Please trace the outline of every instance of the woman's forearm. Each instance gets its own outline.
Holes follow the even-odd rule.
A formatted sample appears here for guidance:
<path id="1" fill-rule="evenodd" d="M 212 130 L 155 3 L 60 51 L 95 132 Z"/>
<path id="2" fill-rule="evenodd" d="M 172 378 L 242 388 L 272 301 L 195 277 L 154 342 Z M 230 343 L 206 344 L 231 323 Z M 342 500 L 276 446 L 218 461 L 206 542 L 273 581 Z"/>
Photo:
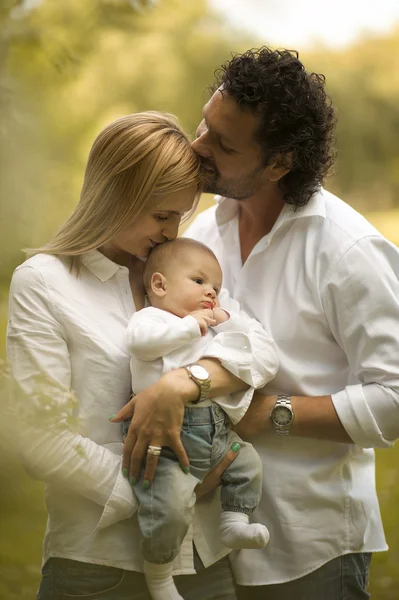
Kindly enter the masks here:
<path id="1" fill-rule="evenodd" d="M 211 384 L 210 397 L 213 398 L 242 391 L 248 389 L 249 385 L 225 369 L 217 359 L 208 358 L 204 358 L 197 362 L 207 369 L 211 378 Z"/>
<path id="2" fill-rule="evenodd" d="M 113 498 L 112 504 L 120 514 L 120 519 L 124 519 L 133 514 L 136 504 L 132 491 L 127 481 L 120 479 L 120 469 L 121 457 L 110 450 L 81 435 L 67 430 L 47 429 L 43 427 L 20 424 L 18 430 L 18 449 L 25 467 L 32 477 L 83 496 L 104 507 Z"/>

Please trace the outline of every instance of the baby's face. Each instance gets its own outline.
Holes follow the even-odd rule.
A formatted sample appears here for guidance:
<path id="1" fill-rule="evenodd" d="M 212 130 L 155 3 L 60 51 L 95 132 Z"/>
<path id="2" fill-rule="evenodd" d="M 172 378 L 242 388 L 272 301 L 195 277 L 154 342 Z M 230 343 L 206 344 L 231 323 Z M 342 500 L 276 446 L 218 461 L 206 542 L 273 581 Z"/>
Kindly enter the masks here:
<path id="1" fill-rule="evenodd" d="M 166 276 L 166 294 L 164 300 L 167 306 L 164 308 L 177 316 L 184 317 L 195 311 L 213 307 L 215 304 L 222 285 L 222 272 L 219 263 L 209 254 L 205 252 L 196 250 L 190 250 L 181 259 L 175 262 Z"/>

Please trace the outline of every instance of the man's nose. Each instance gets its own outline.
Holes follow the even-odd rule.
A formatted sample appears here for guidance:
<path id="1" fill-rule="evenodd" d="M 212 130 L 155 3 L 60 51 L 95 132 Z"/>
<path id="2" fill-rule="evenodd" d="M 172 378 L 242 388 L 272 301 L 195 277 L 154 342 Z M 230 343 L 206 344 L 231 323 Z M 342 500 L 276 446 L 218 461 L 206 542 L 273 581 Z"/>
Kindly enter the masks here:
<path id="1" fill-rule="evenodd" d="M 191 144 L 194 151 L 200 156 L 206 158 L 211 157 L 211 152 L 210 152 L 208 136 L 208 132 L 204 123 L 202 122 L 199 126 L 196 133 L 197 137 Z"/>

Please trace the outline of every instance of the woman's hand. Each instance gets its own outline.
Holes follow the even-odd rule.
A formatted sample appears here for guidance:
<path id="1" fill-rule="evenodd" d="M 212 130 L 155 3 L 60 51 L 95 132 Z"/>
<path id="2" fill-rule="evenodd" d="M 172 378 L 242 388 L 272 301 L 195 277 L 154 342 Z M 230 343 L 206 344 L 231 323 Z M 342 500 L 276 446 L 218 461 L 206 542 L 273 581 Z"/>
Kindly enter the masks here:
<path id="1" fill-rule="evenodd" d="M 149 446 L 161 447 L 166 446 L 170 447 L 175 454 L 184 472 L 189 473 L 189 461 L 180 438 L 180 433 L 183 420 L 185 402 L 195 400 L 198 395 L 198 386 L 191 380 L 183 368 L 163 375 L 159 381 L 135 396 L 117 413 L 109 420 L 114 423 L 119 423 L 132 416 L 132 421 L 123 447 L 122 473 L 127 477 L 128 476 L 133 486 L 139 479 L 142 462 L 146 459 L 143 487 L 148 488 L 153 480 L 159 460 L 159 456 L 147 453 Z"/>
<path id="2" fill-rule="evenodd" d="M 197 500 L 211 492 L 221 485 L 221 476 L 228 466 L 237 458 L 240 448 L 240 444 L 236 441 L 216 467 L 206 475 L 203 481 L 195 487 L 195 491 Z"/>

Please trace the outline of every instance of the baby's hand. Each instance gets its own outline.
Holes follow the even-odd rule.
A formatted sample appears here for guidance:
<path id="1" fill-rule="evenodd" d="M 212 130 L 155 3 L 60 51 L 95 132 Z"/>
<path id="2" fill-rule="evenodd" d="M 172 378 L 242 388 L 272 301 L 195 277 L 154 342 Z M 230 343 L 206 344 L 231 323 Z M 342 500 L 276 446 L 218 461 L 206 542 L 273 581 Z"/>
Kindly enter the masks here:
<path id="1" fill-rule="evenodd" d="M 219 324 L 229 320 L 230 317 L 228 313 L 223 309 L 219 306 L 217 306 L 213 308 L 213 314 L 215 321 L 215 325 L 219 325 Z"/>
<path id="2" fill-rule="evenodd" d="M 206 335 L 209 326 L 216 325 L 215 319 L 213 315 L 213 309 L 203 309 L 201 310 L 194 311 L 190 313 L 197 321 L 200 328 L 201 336 Z"/>

